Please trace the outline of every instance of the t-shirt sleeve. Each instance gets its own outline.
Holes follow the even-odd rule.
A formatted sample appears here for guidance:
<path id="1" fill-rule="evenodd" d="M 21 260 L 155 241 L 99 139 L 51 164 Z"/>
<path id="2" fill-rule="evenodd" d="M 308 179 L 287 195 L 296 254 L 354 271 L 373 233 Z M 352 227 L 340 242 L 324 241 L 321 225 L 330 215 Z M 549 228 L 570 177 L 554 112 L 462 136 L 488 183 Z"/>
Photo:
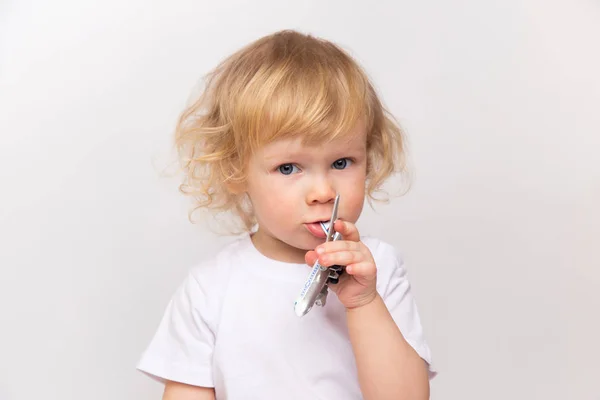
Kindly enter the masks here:
<path id="1" fill-rule="evenodd" d="M 210 296 L 198 281 L 194 275 L 190 273 L 174 293 L 168 305 L 156 332 L 137 365 L 137 369 L 159 381 L 171 380 L 197 386 L 214 387 L 211 363 L 215 338 L 211 311 Z"/>
<path id="2" fill-rule="evenodd" d="M 411 345 L 428 366 L 429 379 L 433 379 L 437 373 L 432 364 L 432 358 L 430 349 L 426 341 L 420 319 L 416 303 L 411 289 L 411 285 L 408 279 L 402 256 L 394 250 L 391 246 L 387 245 L 383 256 L 391 269 L 386 271 L 388 275 L 384 287 L 382 297 L 388 309 L 407 342 Z"/>

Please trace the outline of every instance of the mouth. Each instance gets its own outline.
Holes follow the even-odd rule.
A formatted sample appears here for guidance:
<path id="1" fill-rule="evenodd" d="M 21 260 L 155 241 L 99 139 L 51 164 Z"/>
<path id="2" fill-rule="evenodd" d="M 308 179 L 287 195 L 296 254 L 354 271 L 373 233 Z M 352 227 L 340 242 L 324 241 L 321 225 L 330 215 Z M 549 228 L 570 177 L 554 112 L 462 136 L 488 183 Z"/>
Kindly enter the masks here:
<path id="1" fill-rule="evenodd" d="M 322 230 L 327 231 L 329 230 L 331 223 L 331 221 L 327 220 L 329 221 L 323 221 L 319 223 L 321 226 Z"/>
<path id="2" fill-rule="evenodd" d="M 318 238 L 322 239 L 326 238 L 326 233 L 323 228 L 324 226 L 327 230 L 328 229 L 330 225 L 330 221 L 315 221 L 317 222 L 308 223 L 304 224 L 304 225 L 309 232 L 314 236 Z"/>

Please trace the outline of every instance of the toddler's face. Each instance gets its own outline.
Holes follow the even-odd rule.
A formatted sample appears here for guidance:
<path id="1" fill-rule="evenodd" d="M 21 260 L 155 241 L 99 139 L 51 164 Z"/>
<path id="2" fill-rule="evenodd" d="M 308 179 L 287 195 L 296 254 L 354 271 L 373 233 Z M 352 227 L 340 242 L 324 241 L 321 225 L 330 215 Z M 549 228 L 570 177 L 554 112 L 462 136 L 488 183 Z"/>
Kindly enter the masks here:
<path id="1" fill-rule="evenodd" d="M 269 257 L 283 261 L 303 263 L 306 251 L 314 248 L 325 240 L 318 222 L 330 220 L 335 194 L 340 194 L 338 218 L 355 223 L 359 219 L 364 203 L 365 194 L 367 158 L 366 145 L 366 130 L 362 124 L 358 124 L 346 137 L 317 146 L 304 146 L 299 139 L 281 139 L 264 146 L 250 157 L 246 190 L 250 198 L 259 226 L 258 230 L 253 236 L 253 241 L 258 250 Z"/>

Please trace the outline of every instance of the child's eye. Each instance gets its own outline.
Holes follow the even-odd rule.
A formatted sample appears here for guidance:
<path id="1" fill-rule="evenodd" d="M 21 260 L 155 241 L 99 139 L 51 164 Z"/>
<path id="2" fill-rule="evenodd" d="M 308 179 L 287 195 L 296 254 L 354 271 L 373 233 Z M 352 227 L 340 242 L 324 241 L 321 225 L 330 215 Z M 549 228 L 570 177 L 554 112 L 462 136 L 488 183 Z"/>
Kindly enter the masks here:
<path id="1" fill-rule="evenodd" d="M 299 170 L 297 166 L 293 164 L 287 163 L 289 164 L 282 164 L 282 165 L 278 167 L 278 171 L 283 174 L 285 175 L 289 175 Z"/>
<path id="2" fill-rule="evenodd" d="M 347 168 L 352 161 L 350 159 L 346 158 L 342 158 L 337 160 L 332 164 L 333 168 L 338 169 L 343 169 Z"/>

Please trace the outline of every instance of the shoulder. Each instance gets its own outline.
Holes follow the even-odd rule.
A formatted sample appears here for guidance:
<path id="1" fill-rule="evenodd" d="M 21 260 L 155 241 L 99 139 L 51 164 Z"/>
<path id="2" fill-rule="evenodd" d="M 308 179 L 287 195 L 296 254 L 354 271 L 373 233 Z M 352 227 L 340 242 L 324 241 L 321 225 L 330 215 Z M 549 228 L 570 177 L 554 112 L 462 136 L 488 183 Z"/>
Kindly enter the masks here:
<path id="1" fill-rule="evenodd" d="M 231 242 L 224 245 L 215 253 L 193 265 L 189 270 L 189 278 L 196 280 L 200 285 L 209 284 L 212 286 L 217 282 L 221 281 L 233 272 L 232 270 L 236 264 L 236 259 L 240 257 L 244 250 L 245 244 L 244 238 L 236 238 Z"/>
<path id="2" fill-rule="evenodd" d="M 378 238 L 370 236 L 361 236 L 361 240 L 370 250 L 379 268 L 392 268 L 396 264 L 403 264 L 402 260 L 403 258 L 401 252 L 396 247 L 389 243 Z"/>
<path id="3" fill-rule="evenodd" d="M 239 258 L 243 256 L 244 248 L 245 244 L 243 238 L 236 238 L 231 242 L 223 246 L 214 254 L 200 261 L 188 269 L 187 275 L 179 288 L 179 290 L 191 304 L 190 305 L 198 312 L 204 313 L 216 317 L 219 311 L 222 300 L 227 293 L 230 280 L 235 268 L 239 265 Z"/>
<path id="4" fill-rule="evenodd" d="M 360 239 L 370 250 L 375 262 L 377 269 L 378 282 L 377 285 L 379 290 L 384 293 L 388 291 L 388 286 L 394 281 L 399 279 L 402 280 L 406 279 L 406 274 L 402 252 L 392 244 L 375 237 L 368 236 L 364 236 Z"/>

